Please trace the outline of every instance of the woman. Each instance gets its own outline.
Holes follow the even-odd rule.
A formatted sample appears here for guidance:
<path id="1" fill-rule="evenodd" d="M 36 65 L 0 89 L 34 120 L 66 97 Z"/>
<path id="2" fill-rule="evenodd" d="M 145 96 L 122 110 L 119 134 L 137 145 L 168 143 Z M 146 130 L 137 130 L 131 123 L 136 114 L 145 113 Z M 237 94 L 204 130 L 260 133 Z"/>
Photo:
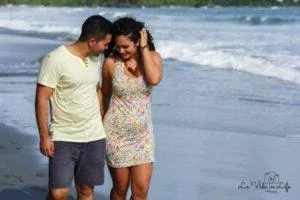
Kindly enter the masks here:
<path id="1" fill-rule="evenodd" d="M 154 158 L 154 142 L 151 115 L 151 95 L 153 86 L 158 84 L 162 78 L 162 61 L 159 53 L 155 52 L 152 36 L 144 27 L 143 23 L 129 17 L 124 17 L 114 21 L 114 42 L 113 46 L 108 53 L 109 55 L 104 62 L 102 73 L 102 92 L 104 97 L 103 114 L 105 114 L 103 121 L 104 126 L 107 136 L 107 160 L 113 183 L 113 187 L 110 194 L 111 200 L 125 200 L 129 185 L 131 185 L 132 194 L 131 199 L 136 200 L 142 200 L 147 199 L 147 195 L 152 174 Z"/>

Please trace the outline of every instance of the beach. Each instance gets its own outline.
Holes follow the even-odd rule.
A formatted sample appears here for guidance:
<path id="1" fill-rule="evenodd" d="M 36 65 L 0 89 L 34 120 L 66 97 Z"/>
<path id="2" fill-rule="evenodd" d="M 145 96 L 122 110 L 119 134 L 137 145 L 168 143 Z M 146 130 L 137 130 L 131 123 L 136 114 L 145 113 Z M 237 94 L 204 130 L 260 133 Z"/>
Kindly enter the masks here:
<path id="1" fill-rule="evenodd" d="M 300 195 L 300 162 L 298 158 L 300 154 L 300 68 L 299 41 L 300 14 L 299 9 L 293 8 L 149 8 L 85 8 L 12 6 L 0 8 L 0 194 L 0 200 L 43 199 L 47 192 L 48 170 L 48 159 L 39 153 L 39 141 L 34 112 L 34 105 L 36 80 L 41 58 L 48 52 L 63 44 L 68 44 L 79 35 L 82 19 L 92 14 L 100 14 L 112 20 L 127 14 L 145 21 L 152 31 L 157 49 L 162 55 L 164 67 L 164 77 L 161 83 L 154 88 L 152 99 L 152 113 L 155 136 L 155 157 L 154 172 L 149 193 L 149 200 L 252 200 L 256 199 L 269 200 L 297 200 Z M 106 168 L 104 185 L 95 188 L 96 199 L 108 200 L 111 186 L 110 176 Z M 69 199 L 76 199 L 73 183 Z M 173 21 L 177 21 L 177 27 L 171 26 Z"/>
<path id="2" fill-rule="evenodd" d="M 0 124 L 0 152 L 1 156 L 0 171 L 0 199 L 27 199 L 43 199 L 46 191 L 47 191 L 47 166 L 39 164 L 39 155 L 37 155 L 38 149 L 38 142 L 37 138 L 21 132 L 12 127 L 7 126 L 3 124 Z"/>

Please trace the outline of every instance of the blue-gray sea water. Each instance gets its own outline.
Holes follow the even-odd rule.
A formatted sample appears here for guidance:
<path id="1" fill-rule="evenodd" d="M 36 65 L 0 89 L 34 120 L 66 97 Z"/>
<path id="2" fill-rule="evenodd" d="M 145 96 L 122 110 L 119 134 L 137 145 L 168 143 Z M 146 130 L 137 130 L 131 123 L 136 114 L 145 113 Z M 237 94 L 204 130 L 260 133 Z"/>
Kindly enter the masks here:
<path id="1" fill-rule="evenodd" d="M 105 8 L 101 7 L 91 8 L 5 6 L 0 9 L 0 122 L 13 126 L 28 134 L 38 135 L 34 115 L 34 98 L 36 77 L 42 55 L 62 44 L 68 44 L 78 37 L 81 25 L 85 18 L 94 14 L 100 14 L 111 20 L 130 15 L 144 22 L 153 35 L 157 49 L 163 58 L 164 68 L 164 80 L 154 90 L 152 108 L 156 142 L 156 163 L 148 199 L 159 200 L 207 200 L 260 199 L 273 200 L 280 199 L 297 200 L 300 194 L 300 163 L 299 159 L 300 151 L 300 8 L 284 8 L 278 7 L 262 8 L 236 7 L 196 8 L 171 7 L 151 8 Z M 97 188 L 98 193 L 108 196 L 111 182 L 107 173 L 105 186 Z"/>

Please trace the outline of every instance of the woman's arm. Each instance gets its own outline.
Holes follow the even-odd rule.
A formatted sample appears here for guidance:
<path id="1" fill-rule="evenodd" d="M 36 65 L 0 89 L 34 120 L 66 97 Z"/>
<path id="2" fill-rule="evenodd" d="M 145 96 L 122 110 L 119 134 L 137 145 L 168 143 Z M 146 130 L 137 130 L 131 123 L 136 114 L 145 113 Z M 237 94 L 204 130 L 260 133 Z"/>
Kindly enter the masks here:
<path id="1" fill-rule="evenodd" d="M 144 74 L 148 84 L 153 85 L 157 85 L 161 81 L 163 74 L 162 60 L 161 57 L 159 53 L 154 51 L 150 51 L 148 47 L 148 42 L 147 33 L 145 28 L 143 28 L 140 32 L 141 37 L 140 42 L 140 46 L 142 55 L 142 59 L 144 68 Z"/>
<path id="2" fill-rule="evenodd" d="M 102 116 L 103 118 L 108 109 L 110 102 L 112 94 L 112 83 L 111 78 L 113 73 L 112 72 L 113 67 L 114 69 L 115 62 L 113 58 L 106 58 L 103 65 L 102 72 L 102 82 L 101 86 L 102 98 Z"/>
<path id="3" fill-rule="evenodd" d="M 97 95 L 99 103 L 99 111 L 103 119 L 104 114 L 103 105 L 103 100 L 101 88 L 100 83 L 98 83 L 96 87 Z"/>

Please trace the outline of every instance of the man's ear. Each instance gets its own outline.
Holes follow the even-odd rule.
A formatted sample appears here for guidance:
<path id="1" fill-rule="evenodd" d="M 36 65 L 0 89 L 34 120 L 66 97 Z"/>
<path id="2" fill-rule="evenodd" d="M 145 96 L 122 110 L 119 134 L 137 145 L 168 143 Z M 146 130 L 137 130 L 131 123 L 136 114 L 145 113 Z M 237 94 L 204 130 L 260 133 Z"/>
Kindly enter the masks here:
<path id="1" fill-rule="evenodd" d="M 90 46 L 96 43 L 97 42 L 96 38 L 92 37 L 91 36 L 88 40 L 88 45 Z"/>

